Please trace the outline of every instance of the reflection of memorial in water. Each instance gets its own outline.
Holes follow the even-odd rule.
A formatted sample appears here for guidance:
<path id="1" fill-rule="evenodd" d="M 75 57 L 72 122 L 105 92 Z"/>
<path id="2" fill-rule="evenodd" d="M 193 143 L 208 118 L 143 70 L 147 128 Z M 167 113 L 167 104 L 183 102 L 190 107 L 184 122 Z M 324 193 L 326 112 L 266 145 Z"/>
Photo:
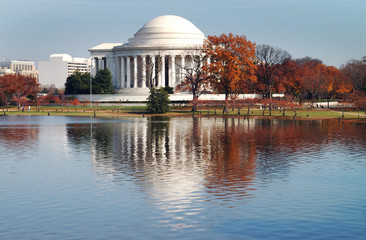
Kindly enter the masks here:
<path id="1" fill-rule="evenodd" d="M 93 166 L 97 174 L 105 181 L 112 181 L 123 184 L 130 181 L 134 182 L 140 189 L 160 211 L 161 219 L 156 219 L 163 224 L 175 228 L 182 228 L 194 225 L 187 216 L 196 216 L 204 209 L 203 204 L 209 203 L 223 205 L 235 200 L 236 204 L 245 201 L 250 195 L 248 189 L 255 174 L 255 157 L 251 151 L 254 146 L 239 150 L 240 132 L 238 128 L 246 127 L 248 129 L 252 128 L 252 122 L 229 119 L 172 118 L 153 117 L 131 121 L 127 121 L 120 123 L 97 123 L 92 126 L 92 138 Z M 68 128 L 68 134 L 74 144 L 83 140 L 87 140 L 90 133 L 85 127 L 75 128 Z"/>
<path id="2" fill-rule="evenodd" d="M 322 121 L 294 121 L 224 118 L 170 118 L 153 117 L 151 118 L 138 118 L 111 123 L 105 122 L 92 124 L 92 128 L 85 125 L 68 129 L 68 136 L 73 146 L 86 141 L 88 146 L 92 149 L 92 163 L 98 178 L 122 184 L 133 183 L 137 186 L 141 195 L 147 193 L 146 197 L 151 204 L 157 206 L 160 216 L 156 221 L 178 228 L 188 227 L 195 224 L 192 220 L 193 216 L 199 217 L 201 212 L 219 205 L 228 205 L 234 209 L 245 204 L 256 194 L 255 190 L 258 184 L 268 185 L 275 178 L 286 178 L 292 168 L 310 161 L 316 161 L 317 157 L 329 150 L 324 151 L 330 142 L 334 144 L 347 144 L 343 141 L 351 142 L 363 136 L 365 129 L 361 129 L 364 125 L 360 126 L 360 131 L 343 131 L 348 124 L 340 124 L 336 122 Z M 308 151 L 313 153 L 307 157 Z"/>
<path id="3" fill-rule="evenodd" d="M 105 122 L 92 124 L 92 131 L 89 124 L 84 124 L 67 128 L 69 140 L 74 148 L 89 141 L 92 135 L 93 165 L 98 173 L 111 174 L 115 178 L 130 176 L 135 177 L 135 181 L 152 185 L 156 183 L 178 182 L 182 184 L 181 179 L 193 182 L 205 187 L 208 192 L 244 190 L 255 177 L 265 178 L 276 176 L 276 172 L 288 172 L 299 153 L 305 153 L 311 150 L 317 154 L 323 154 L 322 148 L 326 147 L 331 140 L 346 144 L 359 134 L 355 132 L 353 136 L 339 137 L 337 133 L 348 126 L 340 123 L 327 121 L 298 121 L 264 120 L 228 118 L 183 118 L 153 117 L 149 118 L 124 120 L 119 122 Z"/>
<path id="4" fill-rule="evenodd" d="M 135 182 L 144 185 L 143 189 L 149 189 L 151 195 L 166 196 L 174 192 L 181 195 L 185 195 L 194 192 L 221 193 L 225 189 L 226 194 L 234 193 L 243 196 L 247 196 L 247 187 L 255 175 L 256 157 L 255 145 L 253 141 L 245 141 L 244 133 L 250 131 L 254 128 L 254 122 L 240 119 L 217 119 L 185 118 L 151 117 L 153 118 L 109 123 L 94 123 L 91 130 L 87 124 L 66 128 L 71 145 L 75 148 L 79 148 L 91 139 L 93 158 L 93 165 L 97 173 L 110 176 L 116 181 L 118 179 L 122 180 L 127 177 L 133 177 Z"/>
<path id="5" fill-rule="evenodd" d="M 210 179 L 230 178 L 232 174 L 237 174 L 239 178 L 231 177 L 238 180 L 244 176 L 250 176 L 256 172 L 262 176 L 279 171 L 287 171 L 291 160 L 295 153 L 313 150 L 321 154 L 324 147 L 331 142 L 336 142 L 340 144 L 351 144 L 359 138 L 364 126 L 360 123 L 360 128 L 355 128 L 354 123 L 339 123 L 335 121 L 297 121 L 265 120 L 226 118 L 186 118 L 152 117 L 152 118 L 126 120 L 118 122 L 105 122 L 92 124 L 92 132 L 89 124 L 74 125 L 67 128 L 68 137 L 72 147 L 76 148 L 90 141 L 90 136 L 92 135 L 94 166 L 100 170 L 104 167 L 107 171 L 142 177 L 146 179 L 151 174 L 162 174 L 182 170 L 204 173 L 204 179 Z M 351 130 L 344 131 L 346 128 Z"/>

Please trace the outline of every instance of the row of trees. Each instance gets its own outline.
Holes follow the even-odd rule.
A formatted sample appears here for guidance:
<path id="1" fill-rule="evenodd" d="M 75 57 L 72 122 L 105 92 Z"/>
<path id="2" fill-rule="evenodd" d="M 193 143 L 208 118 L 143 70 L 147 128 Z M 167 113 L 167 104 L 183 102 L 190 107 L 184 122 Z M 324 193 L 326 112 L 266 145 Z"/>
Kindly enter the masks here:
<path id="1" fill-rule="evenodd" d="M 32 105 L 36 106 L 52 104 L 63 105 L 72 105 L 76 106 L 81 104 L 77 98 L 73 97 L 65 97 L 64 92 L 59 92 L 55 93 L 55 91 L 45 96 L 37 96 L 40 91 L 40 85 L 36 79 L 32 77 L 28 76 L 24 76 L 19 74 L 12 74 L 8 75 L 0 76 L 0 106 L 6 106 L 11 103 L 15 103 L 19 111 L 21 107 Z M 84 102 L 85 105 L 89 103 Z"/>
<path id="2" fill-rule="evenodd" d="M 18 74 L 11 74 L 9 75 L 0 76 L 0 105 L 5 106 L 12 102 L 15 102 L 18 108 L 31 103 L 37 106 L 42 102 L 55 103 L 59 103 L 65 99 L 68 104 L 71 100 L 63 97 L 62 97 L 59 91 L 55 88 L 50 87 L 51 92 L 50 96 L 40 97 L 37 94 L 41 91 L 39 82 L 35 78 Z M 75 73 L 68 77 L 65 86 L 65 94 L 88 94 L 90 91 L 90 73 L 82 73 L 76 70 Z M 111 80 L 112 76 L 109 70 L 105 69 L 97 72 L 96 76 L 92 78 L 92 88 L 94 94 L 113 93 L 113 88 Z M 48 91 L 45 87 L 42 91 L 46 92 Z"/>
<path id="3" fill-rule="evenodd" d="M 291 97 L 291 100 L 300 102 L 306 100 L 313 102 L 318 99 L 325 99 L 330 100 L 336 98 L 346 98 L 347 100 L 364 97 L 366 93 L 366 57 L 362 60 L 353 60 L 338 69 L 332 66 L 326 66 L 321 60 L 308 57 L 293 60 L 287 51 L 267 45 L 257 45 L 247 40 L 245 36 L 223 34 L 219 36 L 209 36 L 202 49 L 194 53 L 194 66 L 183 70 L 184 80 L 177 88 L 178 91 L 188 91 L 193 93 L 193 112 L 197 107 L 197 102 L 200 95 L 205 92 L 211 92 L 225 94 L 224 112 L 228 111 L 229 100 L 235 101 L 241 93 L 261 93 L 264 99 L 269 99 L 269 107 L 271 110 L 273 93 L 283 93 Z"/>

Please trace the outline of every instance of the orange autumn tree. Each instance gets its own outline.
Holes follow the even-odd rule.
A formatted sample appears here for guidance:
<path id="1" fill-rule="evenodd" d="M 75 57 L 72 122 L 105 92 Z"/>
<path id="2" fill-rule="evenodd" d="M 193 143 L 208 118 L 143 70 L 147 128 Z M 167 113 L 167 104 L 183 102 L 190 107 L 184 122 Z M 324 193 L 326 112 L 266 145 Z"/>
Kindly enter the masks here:
<path id="1" fill-rule="evenodd" d="M 287 95 L 291 96 L 293 102 L 296 98 L 296 100 L 300 101 L 304 92 L 304 84 L 302 76 L 302 70 L 301 65 L 294 60 L 288 59 L 282 63 L 281 71 L 280 76 L 282 79 L 283 84 Z"/>
<path id="2" fill-rule="evenodd" d="M 352 86 L 351 84 L 345 76 L 343 72 L 332 66 L 328 66 L 327 68 L 326 66 L 326 82 L 325 95 L 327 99 L 328 105 L 328 109 L 329 107 L 329 101 L 335 97 L 341 97 L 341 95 L 348 93 L 352 90 Z"/>
<path id="3" fill-rule="evenodd" d="M 234 35 L 230 33 L 229 35 L 222 34 L 219 36 L 208 36 L 203 48 L 210 60 L 210 63 L 207 67 L 209 77 L 210 85 L 214 91 L 221 94 L 225 94 L 225 102 L 223 110 L 224 114 L 228 112 L 228 105 L 229 95 L 233 93 L 238 93 L 246 87 L 246 81 L 256 81 L 255 73 L 256 65 L 254 64 L 255 56 L 255 52 L 256 44 L 247 40 L 245 36 Z"/>
<path id="4" fill-rule="evenodd" d="M 304 84 L 304 88 L 306 96 L 305 95 L 306 98 L 311 100 L 311 105 L 314 105 L 313 104 L 316 99 L 320 99 L 322 93 L 325 91 L 326 87 L 326 67 L 321 61 L 312 59 L 306 59 L 304 63 L 302 63 L 302 79 Z"/>

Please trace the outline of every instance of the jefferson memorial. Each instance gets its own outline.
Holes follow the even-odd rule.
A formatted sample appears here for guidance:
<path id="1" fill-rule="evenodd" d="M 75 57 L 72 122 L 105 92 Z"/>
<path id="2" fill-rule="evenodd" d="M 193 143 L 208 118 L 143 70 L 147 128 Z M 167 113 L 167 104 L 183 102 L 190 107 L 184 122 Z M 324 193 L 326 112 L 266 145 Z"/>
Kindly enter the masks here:
<path id="1" fill-rule="evenodd" d="M 93 70 L 92 74 L 96 74 L 97 70 L 108 68 L 111 72 L 113 85 L 117 93 L 132 93 L 143 94 L 149 92 L 149 79 L 154 79 L 153 86 L 162 87 L 169 86 L 174 88 L 179 84 L 183 77 L 182 70 L 186 66 L 193 64 L 192 57 L 197 50 L 201 48 L 205 39 L 204 35 L 196 26 L 186 19 L 178 16 L 170 15 L 153 18 L 134 34 L 133 38 L 129 38 L 128 43 L 104 43 L 88 49 L 91 55 Z M 157 66 L 159 62 L 159 69 Z"/>

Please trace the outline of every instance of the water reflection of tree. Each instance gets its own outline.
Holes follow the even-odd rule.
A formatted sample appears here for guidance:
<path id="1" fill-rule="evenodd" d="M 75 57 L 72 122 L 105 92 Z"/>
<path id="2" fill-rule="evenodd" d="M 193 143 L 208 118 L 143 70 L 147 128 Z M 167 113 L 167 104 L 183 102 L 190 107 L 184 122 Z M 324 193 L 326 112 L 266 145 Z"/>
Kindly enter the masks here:
<path id="1" fill-rule="evenodd" d="M 89 149 L 89 146 L 85 146 L 85 143 L 88 143 L 90 138 L 90 124 L 86 124 L 74 123 L 72 124 L 66 124 L 66 129 L 68 140 L 70 144 L 73 148 L 88 147 Z"/>
<path id="2" fill-rule="evenodd" d="M 169 131 L 170 117 L 158 116 L 153 116 L 147 123 L 146 136 L 147 134 L 146 145 L 147 145 L 146 150 L 145 158 L 152 158 L 156 161 L 160 161 L 163 157 L 169 159 L 170 157 L 169 152 L 170 154 Z"/>
<path id="3" fill-rule="evenodd" d="M 69 143 L 71 147 L 78 151 L 90 151 L 95 156 L 91 157 L 97 162 L 98 166 L 105 170 L 107 165 L 111 165 L 106 169 L 111 168 L 116 168 L 120 169 L 120 156 L 123 152 L 121 143 L 122 139 L 119 139 L 122 137 L 121 130 L 121 124 L 117 123 L 111 123 L 102 122 L 98 123 L 81 123 L 83 124 L 78 123 L 68 124 L 66 129 Z"/>
<path id="4" fill-rule="evenodd" d="M 39 130 L 39 126 L 34 126 L 20 125 L 14 126 L 8 125 L 0 127 L 0 142 L 4 142 L 1 145 L 8 149 L 12 149 L 18 154 L 28 149 L 36 148 L 38 145 Z"/>
<path id="5" fill-rule="evenodd" d="M 251 141 L 247 141 L 244 129 L 245 125 L 240 122 L 240 119 L 224 118 L 223 121 L 223 127 L 215 129 L 214 136 L 208 139 L 211 146 L 215 146 L 210 153 L 208 159 L 210 159 L 210 167 L 206 173 L 206 186 L 209 190 L 218 194 L 234 194 L 238 197 L 243 197 L 248 195 L 247 189 L 251 184 L 255 176 L 256 161 L 256 153 L 253 149 L 253 145 Z"/>

